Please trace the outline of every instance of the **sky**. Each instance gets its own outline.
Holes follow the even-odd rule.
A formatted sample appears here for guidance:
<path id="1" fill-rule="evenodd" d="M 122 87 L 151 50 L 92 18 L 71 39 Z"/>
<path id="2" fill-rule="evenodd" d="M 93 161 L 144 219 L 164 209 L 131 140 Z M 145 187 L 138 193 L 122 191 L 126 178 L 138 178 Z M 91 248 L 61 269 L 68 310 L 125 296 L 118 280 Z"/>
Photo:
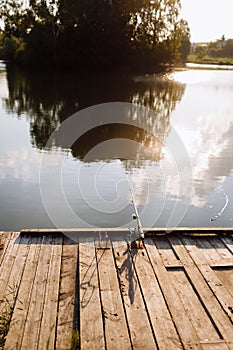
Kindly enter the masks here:
<path id="1" fill-rule="evenodd" d="M 214 41 L 221 38 L 224 34 L 226 39 L 233 38 L 233 0 L 181 0 L 182 7 L 181 14 L 182 18 L 188 21 L 191 32 L 191 42 L 205 42 Z"/>

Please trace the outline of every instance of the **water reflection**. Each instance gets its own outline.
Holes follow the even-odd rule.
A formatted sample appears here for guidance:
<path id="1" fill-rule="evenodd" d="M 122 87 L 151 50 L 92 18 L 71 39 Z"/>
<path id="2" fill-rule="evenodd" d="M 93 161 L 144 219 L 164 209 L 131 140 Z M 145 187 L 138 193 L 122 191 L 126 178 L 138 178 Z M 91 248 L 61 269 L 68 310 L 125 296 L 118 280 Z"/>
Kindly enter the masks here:
<path id="1" fill-rule="evenodd" d="M 206 221 L 214 215 L 220 212 L 225 203 L 225 192 L 230 198 L 227 209 L 229 219 L 232 206 L 231 202 L 231 189 L 228 187 L 232 180 L 233 166 L 233 156 L 232 152 L 233 146 L 233 110 L 232 106 L 233 92 L 233 71 L 217 71 L 213 70 L 201 71 L 194 70 L 178 72 L 172 75 L 173 79 L 186 84 L 186 91 L 182 105 L 179 106 L 173 115 L 174 126 L 178 129 L 192 162 L 193 176 L 193 192 L 191 204 L 197 208 L 209 208 L 202 213 L 206 216 Z M 225 216 L 225 221 L 222 221 L 222 225 L 226 225 L 227 221 Z M 219 220 L 219 225 L 221 225 L 221 220 Z"/>
<path id="2" fill-rule="evenodd" d="M 119 226 L 128 224 L 131 216 L 132 207 L 129 196 L 128 185 L 125 181 L 125 173 L 130 171 L 136 199 L 141 212 L 149 202 L 151 209 L 146 211 L 144 225 L 149 226 L 154 223 L 164 207 L 166 182 L 163 172 L 166 162 L 161 163 L 166 153 L 164 147 L 169 137 L 171 127 L 170 122 L 171 114 L 175 109 L 177 103 L 181 100 L 185 89 L 184 85 L 161 76 L 135 77 L 126 75 L 80 74 L 23 71 L 9 65 L 6 70 L 8 87 L 8 97 L 4 99 L 4 107 L 8 115 L 17 115 L 20 119 L 29 121 L 31 142 L 34 148 L 41 151 L 46 150 L 46 164 L 44 169 L 46 194 L 51 194 L 51 208 L 58 217 L 59 226 L 67 227 L 77 227 L 84 226 L 88 223 L 95 226 Z M 82 133 L 80 137 L 75 137 L 77 131 L 87 128 L 87 118 L 80 119 L 72 129 L 75 142 L 70 145 L 56 138 L 50 150 L 47 143 L 51 134 L 73 114 L 86 108 L 103 103 L 116 101 L 133 103 L 130 113 L 124 116 L 118 115 L 113 122 L 110 110 L 108 121 L 103 126 L 101 114 L 96 116 L 96 127 L 89 129 L 87 133 Z M 59 196 L 55 186 L 61 182 L 55 179 L 56 174 L 60 174 L 58 166 L 62 161 L 63 186 L 70 208 L 80 218 L 80 222 L 64 210 L 62 192 Z M 37 172 L 40 155 L 36 154 L 33 158 Z M 148 107 L 138 114 L 138 105 Z M 62 160 L 61 147 L 65 151 L 66 159 Z M 77 189 L 77 173 L 81 174 L 79 178 L 79 185 Z M 165 225 L 169 215 L 167 215 L 161 225 Z M 35 224 L 30 226 L 44 227 L 44 224 Z M 72 151 L 67 154 L 67 146 Z M 53 153 L 57 148 L 59 155 Z M 29 179 L 28 174 L 23 180 Z M 124 185 L 117 185 L 123 181 Z M 152 114 L 148 109 L 154 110 Z M 43 182 L 41 177 L 40 187 Z M 169 211 L 173 209 L 171 204 Z"/>
<path id="3" fill-rule="evenodd" d="M 232 137 L 233 133 L 233 121 L 228 119 L 233 117 L 231 113 L 229 116 L 217 122 L 214 116 L 212 117 L 206 118 L 205 122 L 199 121 L 199 139 L 198 146 L 195 151 L 191 155 L 193 159 L 194 190 L 193 203 L 197 206 L 203 206 L 206 202 L 206 197 L 215 191 L 221 190 L 222 189 L 227 178 L 232 174 L 233 168 L 233 156 L 232 152 L 233 146 L 233 141 Z"/>
<path id="4" fill-rule="evenodd" d="M 153 76 L 139 77 L 110 75 L 98 75 L 43 72 L 26 72 L 9 65 L 6 69 L 2 66 L 0 73 L 0 95 L 1 99 L 0 138 L 0 215 L 1 229 L 17 229 L 27 227 L 44 227 L 52 225 L 44 210 L 41 200 L 38 175 L 42 156 L 47 160 L 45 171 L 46 187 L 53 197 L 52 207 L 59 216 L 61 226 L 68 227 L 74 226 L 79 227 L 88 222 L 95 226 L 119 226 L 128 223 L 132 213 L 127 182 L 122 180 L 129 172 L 140 213 L 147 206 L 143 226 L 150 226 L 150 218 L 156 226 L 167 226 L 175 201 L 179 201 L 179 212 L 184 212 L 184 196 L 180 190 L 180 174 L 188 179 L 189 175 L 185 166 L 178 172 L 170 162 L 168 144 L 174 126 L 177 131 L 191 160 L 193 192 L 189 209 L 180 226 L 228 226 L 232 224 L 233 142 L 233 84 L 233 71 L 187 71 L 177 72 L 167 77 Z M 133 103 L 130 115 L 126 115 L 124 121 L 113 122 L 110 115 L 107 124 L 102 124 L 102 115 L 97 115 L 96 126 L 85 132 L 70 146 L 57 139 L 50 150 L 47 144 L 50 135 L 74 113 L 94 105 L 117 101 Z M 72 209 L 83 221 L 69 220 L 59 201 L 58 194 L 54 195 L 54 178 L 63 161 L 63 186 L 67 196 L 67 201 Z M 73 131 L 74 136 L 88 125 L 84 118 L 78 122 Z M 226 205 L 225 193 L 229 199 L 225 212 L 213 222 L 209 221 Z M 146 108 L 143 113 L 138 113 L 137 104 L 153 109 L 154 113 L 150 113 Z M 124 200 L 122 211 L 119 210 L 118 198 Z M 177 159 L 183 164 L 182 154 L 176 152 Z M 102 207 L 97 207 L 102 199 Z M 99 192 L 95 194 L 96 185 Z"/>
<path id="5" fill-rule="evenodd" d="M 5 106 L 9 114 L 13 113 L 19 116 L 26 115 L 30 121 L 31 143 L 39 149 L 44 149 L 50 136 L 54 131 L 64 120 L 77 111 L 93 105 L 112 101 L 131 102 L 153 109 L 155 111 L 154 118 L 145 113 L 140 115 L 132 111 L 132 118 L 137 118 L 140 126 L 142 130 L 146 129 L 155 137 L 159 137 L 160 143 L 154 140 L 155 147 L 157 147 L 155 159 L 157 162 L 161 157 L 161 142 L 164 142 L 169 132 L 170 122 L 170 116 L 176 105 L 177 101 L 181 100 L 184 90 L 184 85 L 158 77 L 140 77 L 108 75 L 94 75 L 83 74 L 72 75 L 68 73 L 36 72 L 23 71 L 15 68 L 14 66 L 7 66 L 7 77 L 9 93 L 9 97 L 5 100 Z M 82 137 L 72 148 L 73 155 L 78 158 L 83 159 L 83 155 L 101 140 L 97 138 L 102 135 L 102 141 L 115 137 L 133 139 L 142 145 L 149 143 L 148 135 L 139 132 L 140 136 L 140 141 L 138 138 L 138 130 L 127 130 L 118 125 L 103 127 L 92 131 L 92 133 Z M 135 154 L 135 158 L 139 158 L 138 149 Z M 106 132 L 109 136 L 103 136 Z M 84 119 L 81 123 L 85 123 Z"/>
<path id="6" fill-rule="evenodd" d="M 146 130 L 130 124 L 114 123 L 109 123 L 107 124 L 98 126 L 88 131 L 79 137 L 71 147 L 73 156 L 82 160 L 90 162 L 99 159 L 105 160 L 121 158 L 121 148 L 124 148 L 124 156 L 126 160 L 133 159 L 137 160 L 139 153 L 141 161 L 148 158 L 157 162 L 161 159 L 161 153 L 163 145 L 160 139 L 157 139 L 153 134 L 149 134 Z M 103 150 L 98 149 L 98 154 L 92 152 L 92 159 L 88 154 L 92 149 L 104 142 L 116 139 L 121 139 L 119 146 L 121 147 L 119 149 L 114 142 L 110 143 L 108 148 Z M 131 140 L 135 142 L 126 143 L 123 147 L 124 140 Z M 149 150 L 145 153 L 145 148 Z M 101 145 L 105 147 L 107 145 Z M 142 144 L 145 147 L 141 147 Z"/>

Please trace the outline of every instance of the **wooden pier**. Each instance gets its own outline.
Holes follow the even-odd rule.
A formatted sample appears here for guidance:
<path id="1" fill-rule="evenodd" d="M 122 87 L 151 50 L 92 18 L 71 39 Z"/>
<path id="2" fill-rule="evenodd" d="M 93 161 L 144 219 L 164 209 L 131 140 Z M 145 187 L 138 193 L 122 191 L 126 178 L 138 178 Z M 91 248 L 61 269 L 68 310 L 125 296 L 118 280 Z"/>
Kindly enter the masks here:
<path id="1" fill-rule="evenodd" d="M 4 349 L 8 350 L 55 349 L 63 350 L 74 349 L 91 349 L 95 350 L 108 349 L 159 349 L 163 350 L 188 349 L 221 350 L 233 349 L 233 229 L 178 229 L 174 234 L 166 234 L 162 229 L 155 230 L 146 236 L 140 249 L 133 243 L 128 242 L 122 229 L 118 236 L 112 236 L 112 231 L 102 229 L 94 232 L 87 231 L 79 235 L 70 235 L 68 229 L 64 234 L 51 230 L 35 230 L 18 233 L 0 232 L 0 316 L 9 314 L 9 331 L 6 337 Z"/>

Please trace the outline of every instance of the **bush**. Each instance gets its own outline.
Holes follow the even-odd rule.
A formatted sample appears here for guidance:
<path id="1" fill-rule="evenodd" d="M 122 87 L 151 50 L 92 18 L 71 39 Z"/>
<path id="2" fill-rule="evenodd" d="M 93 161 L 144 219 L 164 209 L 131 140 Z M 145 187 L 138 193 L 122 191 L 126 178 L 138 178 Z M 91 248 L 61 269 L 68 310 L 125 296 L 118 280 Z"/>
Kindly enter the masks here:
<path id="1" fill-rule="evenodd" d="M 12 61 L 19 60 L 22 54 L 25 50 L 25 44 L 23 40 L 24 39 L 18 38 L 13 36 L 12 38 L 6 37 L 2 39 L 2 44 L 0 52 L 0 55 L 1 59 L 9 60 Z"/>

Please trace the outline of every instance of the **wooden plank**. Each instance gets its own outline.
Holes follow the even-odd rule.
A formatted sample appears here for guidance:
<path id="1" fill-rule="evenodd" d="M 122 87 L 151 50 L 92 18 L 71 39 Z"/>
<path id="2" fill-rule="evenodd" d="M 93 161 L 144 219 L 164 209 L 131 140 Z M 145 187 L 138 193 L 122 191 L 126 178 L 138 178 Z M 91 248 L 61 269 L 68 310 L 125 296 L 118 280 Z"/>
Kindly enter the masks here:
<path id="1" fill-rule="evenodd" d="M 173 268 L 177 267 L 177 268 L 182 266 L 182 263 L 178 260 L 173 251 L 171 246 L 168 241 L 166 237 L 165 236 L 163 237 L 159 237 L 155 242 L 156 245 L 160 255 L 162 259 L 163 265 L 168 268 L 170 267 Z"/>
<path id="2" fill-rule="evenodd" d="M 223 249 L 227 251 L 227 247 L 222 245 L 221 246 L 220 250 L 216 248 L 214 242 L 219 242 L 219 239 L 214 238 L 214 237 L 210 239 L 201 237 L 203 238 L 195 238 L 195 242 L 197 243 L 197 247 L 201 249 L 202 253 L 202 254 L 205 258 L 205 259 L 211 267 L 222 267 L 233 266 L 233 255 L 229 252 L 230 255 L 224 253 L 221 253 Z"/>
<path id="3" fill-rule="evenodd" d="M 166 234 L 170 235 L 172 233 L 176 234 L 177 233 L 189 235 L 190 234 L 196 234 L 217 235 L 221 234 L 224 235 L 229 234 L 233 234 L 233 227 L 178 227 L 174 228 L 164 227 L 158 227 L 154 228 L 148 227 L 144 227 L 143 231 L 148 234 Z M 120 227 L 116 228 L 106 228 L 96 227 L 91 229 L 87 228 L 64 228 L 56 229 L 52 228 L 36 229 L 29 229 L 21 230 L 22 233 L 31 233 L 35 234 L 37 233 L 41 234 L 70 233 L 89 233 L 93 234 L 93 233 L 97 234 L 100 232 L 104 232 L 108 233 L 115 232 L 127 233 L 129 232 L 128 228 L 124 228 Z"/>
<path id="4" fill-rule="evenodd" d="M 76 295 L 76 279 L 78 264 L 78 244 L 71 240 L 66 237 L 64 237 L 61 266 L 61 273 L 60 288 L 58 308 L 58 316 L 56 334 L 56 341 L 55 348 L 61 350 L 70 349 L 73 330 L 74 316 L 74 307 Z"/>
<path id="5" fill-rule="evenodd" d="M 216 237 L 212 237 L 211 239 L 207 238 L 202 238 L 204 237 L 198 238 L 196 237 L 194 242 L 199 249 L 201 249 L 202 253 L 209 265 L 215 264 L 216 262 L 222 260 L 222 258 L 218 251 L 216 249 L 213 244 L 211 244 L 212 239 Z"/>
<path id="6" fill-rule="evenodd" d="M 233 267 L 232 265 L 230 269 L 229 266 L 221 267 L 219 267 L 219 266 L 214 269 L 214 272 L 218 278 L 224 286 L 228 291 L 232 298 L 233 300 Z M 228 308 L 229 311 L 232 315 L 233 313 L 233 302 Z"/>
<path id="7" fill-rule="evenodd" d="M 116 349 L 131 349 L 131 344 L 129 336 L 128 329 L 123 306 L 117 277 L 116 270 L 113 257 L 112 250 L 108 249 L 103 250 L 97 249 L 96 252 L 100 285 L 100 292 L 102 304 L 102 308 L 104 316 L 105 335 L 106 345 L 107 349 L 115 350 Z"/>
<path id="8" fill-rule="evenodd" d="M 172 234 L 176 235 L 176 233 L 182 234 L 185 235 L 213 235 L 221 235 L 232 234 L 233 232 L 233 227 L 174 227 L 164 227 L 159 228 L 157 227 L 155 228 L 143 228 L 144 232 L 146 232 L 154 234 L 166 234 L 169 236 Z"/>
<path id="9" fill-rule="evenodd" d="M 52 250 L 50 263 L 47 280 L 46 286 L 46 290 L 43 308 L 43 314 L 42 318 L 40 332 L 39 343 L 38 350 L 44 350 L 46 346 L 46 350 L 53 350 L 55 345 L 55 334 L 57 319 L 58 300 L 59 294 L 60 271 L 61 267 L 61 262 L 62 248 L 63 238 L 62 236 L 53 238 L 52 246 Z"/>
<path id="10" fill-rule="evenodd" d="M 29 307 L 23 336 L 22 345 L 21 344 L 22 349 L 37 349 L 38 347 L 40 329 L 43 312 L 43 307 L 44 303 L 46 286 L 51 256 L 52 248 L 52 236 L 48 236 L 43 238 L 40 251 L 40 253 L 37 268 L 33 285 L 31 295 Z M 48 309 L 47 312 L 51 312 Z"/>
<path id="11" fill-rule="evenodd" d="M 226 259 L 233 259 L 233 254 L 229 251 L 227 247 L 219 237 L 214 237 L 209 241 L 216 250 L 221 257 L 221 258 Z"/>
<path id="12" fill-rule="evenodd" d="M 10 326 L 5 345 L 5 350 L 10 350 L 21 349 L 21 345 L 23 337 L 24 329 L 26 321 L 31 297 L 31 293 L 36 272 L 39 257 L 40 249 L 41 237 L 36 237 L 32 237 L 26 263 L 18 293 L 14 310 Z"/>
<path id="13" fill-rule="evenodd" d="M 110 241 L 108 237 L 107 231 L 105 232 L 99 232 L 98 235 L 98 239 L 97 237 L 95 243 L 96 249 L 111 249 L 111 245 Z"/>
<path id="14" fill-rule="evenodd" d="M 214 243 L 206 242 L 204 240 L 204 247 L 206 247 L 205 252 L 205 257 L 208 256 L 208 261 L 210 265 L 218 279 L 223 285 L 231 296 L 233 299 L 233 258 L 231 258 L 232 254 L 231 253 L 228 249 L 226 245 L 224 245 L 225 249 L 227 251 L 226 255 L 223 250 L 224 248 L 220 245 L 220 250 L 214 248 Z M 232 314 L 232 308 L 231 306 L 227 308 Z M 222 258 L 223 255 L 226 258 Z"/>
<path id="15" fill-rule="evenodd" d="M 230 349 L 225 341 L 221 340 L 218 341 L 214 341 L 214 342 L 210 340 L 211 341 L 204 341 L 199 344 L 201 344 L 201 348 L 204 350 L 228 350 Z"/>
<path id="16" fill-rule="evenodd" d="M 188 279 L 183 269 L 178 270 L 174 269 L 169 271 L 170 278 L 184 308 L 184 309 L 196 331 L 198 337 L 201 341 L 205 340 L 206 341 L 219 341 L 220 338 L 206 312 L 199 300 Z"/>
<path id="17" fill-rule="evenodd" d="M 171 282 L 169 273 L 163 264 L 161 257 L 152 239 L 147 238 L 144 240 L 147 253 L 153 267 L 154 272 L 160 286 L 160 287 L 173 321 L 174 322 L 183 346 L 186 349 L 200 349 L 199 338 L 198 340 L 197 334 L 190 320 L 176 291 L 175 286 Z"/>
<path id="18" fill-rule="evenodd" d="M 87 236 L 93 236 L 93 233 L 97 238 L 99 235 L 99 233 L 104 234 L 105 236 L 109 233 L 114 232 L 124 233 L 128 233 L 130 231 L 126 228 L 119 227 L 117 228 L 105 228 L 97 227 L 95 228 L 64 228 L 56 229 L 52 228 L 34 229 L 27 229 L 21 230 L 21 233 L 38 234 L 67 234 L 65 233 L 70 234 L 74 233 L 77 234 L 77 233 L 84 238 Z M 232 231 L 233 233 L 233 228 Z"/>
<path id="19" fill-rule="evenodd" d="M 13 234 L 13 232 L 0 232 L 0 267 L 2 262 L 2 261 L 7 250 L 9 242 L 10 242 L 11 237 Z"/>
<path id="20" fill-rule="evenodd" d="M 17 254 L 15 258 L 7 284 L 5 290 L 5 294 L 7 297 L 8 302 L 12 307 L 15 303 L 15 300 L 21 280 L 25 265 L 29 249 L 29 244 L 31 239 L 29 235 L 21 237 L 20 243 L 17 250 Z"/>
<path id="21" fill-rule="evenodd" d="M 20 245 L 16 243 L 20 243 L 21 237 L 18 238 L 19 234 L 17 233 L 13 233 L 10 239 L 7 251 L 3 258 L 2 263 L 0 267 L 0 301 L 4 299 L 4 298 L 8 293 L 7 289 L 8 283 L 11 273 L 12 268 L 13 268 L 19 246 Z M 0 313 L 3 306 L 3 303 L 2 306 L 0 304 Z"/>
<path id="22" fill-rule="evenodd" d="M 8 280 L 9 276 L 10 276 L 11 270 L 14 264 L 14 259 L 15 259 L 18 247 L 18 244 L 15 244 L 16 238 L 19 244 L 21 237 L 18 238 L 19 234 L 13 232 L 8 240 L 8 246 L 6 250 L 4 255 L 2 256 L 0 268 L 0 299 L 2 298 L 1 297 L 4 292 L 6 280 Z"/>
<path id="23" fill-rule="evenodd" d="M 232 312 L 233 289 L 232 266 L 233 243 L 231 237 L 195 238 L 182 238 L 158 236 L 155 240 L 157 248 L 150 239 L 145 239 L 146 249 L 126 251 L 126 242 L 122 245 L 113 243 L 113 251 L 110 241 L 94 244 L 93 240 L 81 243 L 79 271 L 80 275 L 80 301 L 79 305 L 81 321 L 80 327 L 81 349 L 102 349 L 106 347 L 110 349 L 139 349 L 143 348 L 176 349 L 183 348 L 220 350 L 233 349 L 233 345 Z M 0 258 L 0 291 L 3 295 L 9 291 L 9 287 L 13 284 L 19 287 L 12 319 L 5 346 L 5 350 L 26 348 L 35 349 L 70 349 L 75 316 L 74 311 L 74 304 L 77 297 L 77 273 L 78 245 L 67 239 L 64 246 L 60 245 L 61 236 L 53 239 L 49 236 L 44 237 L 44 244 L 41 249 L 41 235 L 18 237 L 17 233 L 10 233 L 4 246 L 4 253 Z M 61 288 L 58 301 L 59 277 L 61 272 Z M 9 300 L 14 301 L 17 290 L 13 293 Z M 119 273 L 117 278 L 116 266 Z M 0 237 L 6 237 L 0 233 Z"/>
<path id="24" fill-rule="evenodd" d="M 118 272 L 118 277 L 120 281 L 120 286 L 122 295 L 124 302 L 124 307 L 126 312 L 128 324 L 129 329 L 131 337 L 133 349 L 141 349 L 146 348 L 151 349 L 155 349 L 157 348 L 153 333 L 143 299 L 140 288 L 139 282 L 136 273 L 135 269 L 134 264 L 137 260 L 137 256 L 136 254 L 137 250 L 133 250 L 131 256 L 131 253 L 127 246 L 126 242 L 119 242 L 113 242 L 114 254 L 116 264 Z"/>
<path id="25" fill-rule="evenodd" d="M 222 242 L 226 245 L 228 249 L 231 253 L 232 255 L 233 253 L 233 236 L 229 237 L 221 237 Z"/>
<path id="26" fill-rule="evenodd" d="M 233 306 L 233 298 L 225 287 L 218 278 L 214 272 L 206 261 L 205 258 L 198 248 L 193 244 L 193 240 L 187 237 L 188 238 L 182 238 L 182 240 L 185 244 L 187 248 L 188 250 L 189 248 L 189 253 L 199 269 L 204 278 L 207 282 L 214 294 L 233 323 L 233 315 L 230 310 L 229 307 Z"/>
<path id="27" fill-rule="evenodd" d="M 103 323 L 101 306 L 100 301 L 99 287 L 97 265 L 95 250 L 94 238 L 90 239 L 87 241 L 79 241 L 79 261 L 80 295 L 80 335 L 81 349 L 94 349 L 105 349 L 105 345 Z"/>
<path id="28" fill-rule="evenodd" d="M 186 241 L 187 245 L 185 247 L 179 238 L 175 237 L 168 238 L 169 239 L 185 268 L 186 272 L 190 279 L 198 294 L 199 298 L 211 317 L 213 323 L 220 333 L 225 341 L 232 346 L 233 332 L 231 321 L 228 317 L 223 311 L 219 303 L 214 294 L 205 280 L 202 274 L 199 270 L 200 266 L 197 267 L 194 262 L 190 255 L 194 248 L 193 239 L 189 245 L 188 237 L 184 238 L 184 244 Z"/>
<path id="29" fill-rule="evenodd" d="M 176 330 L 171 316 L 168 309 L 163 295 L 151 264 L 145 249 L 138 250 L 134 249 L 132 253 L 134 257 L 134 263 L 135 267 L 142 291 L 143 295 L 146 305 L 150 320 L 156 340 L 159 349 L 163 350 L 168 349 L 179 349 L 183 348 L 179 337 Z"/>
<path id="30" fill-rule="evenodd" d="M 225 268 L 230 267 L 232 267 L 233 269 L 233 257 L 232 259 L 226 258 L 228 259 L 222 259 L 216 260 L 211 263 L 211 267 L 214 268 L 219 268 L 223 267 L 221 268 L 227 267 Z"/>

